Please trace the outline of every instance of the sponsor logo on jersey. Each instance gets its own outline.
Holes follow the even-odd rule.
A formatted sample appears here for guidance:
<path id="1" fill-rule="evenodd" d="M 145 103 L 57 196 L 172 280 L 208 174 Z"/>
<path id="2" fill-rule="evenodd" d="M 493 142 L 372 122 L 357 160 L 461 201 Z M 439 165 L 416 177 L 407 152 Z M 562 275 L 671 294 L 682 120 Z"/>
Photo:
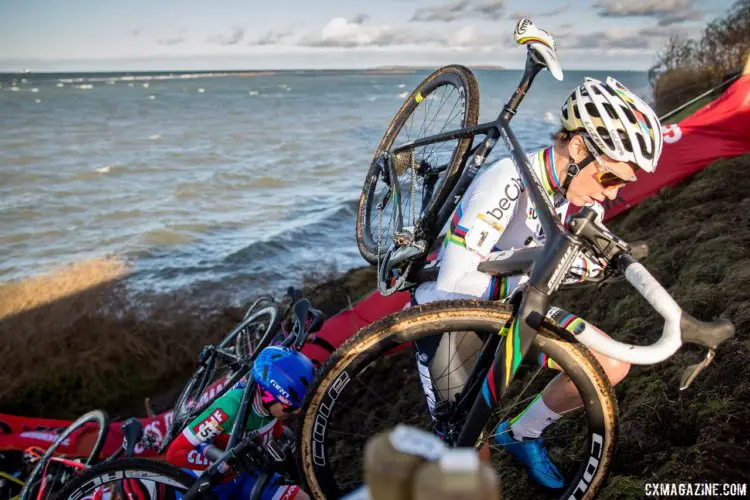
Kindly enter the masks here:
<path id="1" fill-rule="evenodd" d="M 204 420 L 193 427 L 193 432 L 196 438 L 202 442 L 210 440 L 219 435 L 223 430 L 222 424 L 228 420 L 227 414 L 219 408 L 217 408 Z"/>
<path id="2" fill-rule="evenodd" d="M 523 187 L 520 178 L 513 178 L 503 189 L 504 197 L 498 201 L 498 206 L 495 208 L 486 212 L 489 215 L 498 220 L 502 220 L 506 210 L 510 209 L 515 201 L 519 199 L 523 191 Z"/>
<path id="3" fill-rule="evenodd" d="M 202 453 L 195 450 L 191 450 L 187 456 L 187 461 L 192 464 L 203 466 L 209 464 L 207 457 Z"/>

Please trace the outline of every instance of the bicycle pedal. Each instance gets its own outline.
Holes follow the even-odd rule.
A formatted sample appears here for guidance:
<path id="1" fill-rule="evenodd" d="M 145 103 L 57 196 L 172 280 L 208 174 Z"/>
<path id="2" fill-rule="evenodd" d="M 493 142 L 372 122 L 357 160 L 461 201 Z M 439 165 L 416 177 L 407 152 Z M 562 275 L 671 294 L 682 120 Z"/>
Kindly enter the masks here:
<path id="1" fill-rule="evenodd" d="M 704 360 L 699 363 L 688 366 L 685 370 L 681 379 L 680 390 L 684 390 L 688 388 L 700 373 L 711 364 L 715 356 L 715 352 L 713 349 L 709 349 Z"/>

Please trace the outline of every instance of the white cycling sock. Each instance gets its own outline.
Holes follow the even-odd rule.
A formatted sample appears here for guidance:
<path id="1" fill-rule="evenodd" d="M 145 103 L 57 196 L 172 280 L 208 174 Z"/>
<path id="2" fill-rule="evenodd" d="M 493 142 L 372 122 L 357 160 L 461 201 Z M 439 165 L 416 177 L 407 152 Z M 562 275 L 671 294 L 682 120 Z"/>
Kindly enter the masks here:
<path id="1" fill-rule="evenodd" d="M 545 428 L 560 419 L 561 416 L 549 409 L 543 400 L 540 393 L 535 399 L 523 412 L 511 420 L 510 427 L 512 436 L 517 440 L 530 439 L 536 439 L 540 437 Z"/>

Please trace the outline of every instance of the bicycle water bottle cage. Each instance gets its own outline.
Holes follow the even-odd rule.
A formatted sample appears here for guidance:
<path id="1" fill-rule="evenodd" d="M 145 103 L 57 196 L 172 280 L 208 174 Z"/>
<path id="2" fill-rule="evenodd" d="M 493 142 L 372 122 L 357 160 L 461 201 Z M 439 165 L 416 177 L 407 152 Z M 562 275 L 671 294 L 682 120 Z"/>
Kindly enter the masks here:
<path id="1" fill-rule="evenodd" d="M 547 68 L 556 80 L 563 80 L 563 73 L 556 56 L 557 47 L 553 36 L 548 32 L 537 27 L 528 18 L 522 18 L 516 25 L 514 32 L 514 37 L 517 43 L 523 45 L 527 45 L 532 58 L 536 63 Z"/>

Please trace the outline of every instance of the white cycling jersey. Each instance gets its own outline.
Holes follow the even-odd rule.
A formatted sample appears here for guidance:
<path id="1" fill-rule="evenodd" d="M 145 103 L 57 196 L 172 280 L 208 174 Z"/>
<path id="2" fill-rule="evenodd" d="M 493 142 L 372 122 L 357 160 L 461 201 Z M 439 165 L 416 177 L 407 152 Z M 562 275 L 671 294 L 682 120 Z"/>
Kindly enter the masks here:
<path id="1" fill-rule="evenodd" d="M 421 284 L 415 291 L 415 302 L 422 304 L 438 300 L 448 300 L 460 298 L 480 298 L 496 300 L 506 297 L 514 288 L 529 278 L 525 274 L 501 278 L 494 277 L 476 270 L 480 262 L 500 257 L 503 252 L 512 249 L 543 245 L 545 238 L 538 216 L 513 161 L 508 157 L 483 169 L 471 183 L 446 227 L 447 231 L 439 253 L 440 269 L 437 280 Z M 541 182 L 558 215 L 563 218 L 567 212 L 569 203 L 559 191 L 560 182 L 556 174 L 552 146 L 528 155 L 532 168 Z M 579 281 L 584 276 L 597 276 L 601 271 L 601 267 L 584 256 L 580 256 L 575 262 L 565 283 Z"/>

